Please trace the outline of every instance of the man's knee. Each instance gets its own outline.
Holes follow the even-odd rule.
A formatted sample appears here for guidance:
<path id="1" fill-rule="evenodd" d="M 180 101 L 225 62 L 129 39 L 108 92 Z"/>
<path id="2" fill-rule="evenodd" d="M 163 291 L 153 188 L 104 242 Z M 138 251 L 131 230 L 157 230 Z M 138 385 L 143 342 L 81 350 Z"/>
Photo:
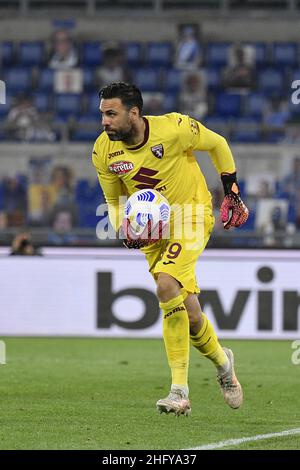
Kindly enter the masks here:
<path id="1" fill-rule="evenodd" d="M 173 298 L 178 296 L 179 294 L 180 296 L 180 285 L 178 281 L 174 278 L 168 274 L 164 273 L 160 273 L 158 274 L 157 283 L 157 295 L 160 302 L 167 302 Z"/>

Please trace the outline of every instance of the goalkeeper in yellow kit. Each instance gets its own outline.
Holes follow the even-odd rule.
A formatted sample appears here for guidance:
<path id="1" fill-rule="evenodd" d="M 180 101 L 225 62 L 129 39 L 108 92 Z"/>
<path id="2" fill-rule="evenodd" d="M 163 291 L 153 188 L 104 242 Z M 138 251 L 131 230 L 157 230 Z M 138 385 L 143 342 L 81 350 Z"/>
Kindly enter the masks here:
<path id="1" fill-rule="evenodd" d="M 199 290 L 195 276 L 196 263 L 210 236 L 214 223 L 212 212 L 211 195 L 207 188 L 206 182 L 193 153 L 194 150 L 208 151 L 214 165 L 221 178 L 225 194 L 221 209 L 221 218 L 225 229 L 239 226 L 247 220 L 248 211 L 241 199 L 237 181 L 235 165 L 229 146 L 223 137 L 209 130 L 189 116 L 173 113 L 160 116 L 142 116 L 143 99 L 140 90 L 133 85 L 122 83 L 113 83 L 100 90 L 100 109 L 104 131 L 95 142 L 92 158 L 108 205 L 109 215 L 112 224 L 117 232 L 123 221 L 122 195 L 128 196 L 141 189 L 150 188 L 160 191 L 168 200 L 171 206 L 181 207 L 188 204 L 196 211 L 191 210 L 188 221 L 194 230 L 187 237 L 184 232 L 179 236 L 171 229 L 170 237 L 151 244 L 144 240 L 125 239 L 127 248 L 139 248 L 144 252 L 157 286 L 157 294 L 163 316 L 163 336 L 172 378 L 171 388 L 167 397 L 159 400 L 156 405 L 159 412 L 189 415 L 191 409 L 188 382 L 189 348 L 190 341 L 195 348 L 214 363 L 217 369 L 217 377 L 226 403 L 233 408 L 240 408 L 243 398 L 242 388 L 234 372 L 234 360 L 232 351 L 220 345 L 212 325 L 201 309 L 198 299 Z M 197 207 L 203 208 L 200 217 L 196 217 Z"/>

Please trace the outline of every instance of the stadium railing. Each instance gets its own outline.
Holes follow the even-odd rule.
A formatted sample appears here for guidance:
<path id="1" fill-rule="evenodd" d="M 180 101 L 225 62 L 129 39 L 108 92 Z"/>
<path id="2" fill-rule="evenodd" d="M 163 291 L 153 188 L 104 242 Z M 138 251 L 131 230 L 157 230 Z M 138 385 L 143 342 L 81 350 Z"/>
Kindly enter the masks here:
<path id="1" fill-rule="evenodd" d="M 202 0 L 118 0 L 111 2 L 111 0 L 9 0 L 0 0 L 0 12 L 5 14 L 16 13 L 21 15 L 36 14 L 42 14 L 45 12 L 54 12 L 57 14 L 68 9 L 72 8 L 72 15 L 81 14 L 85 14 L 89 16 L 107 11 L 116 11 L 130 8 L 131 13 L 143 10 L 143 14 L 147 12 L 161 15 L 164 12 L 169 12 L 179 10 L 201 10 L 214 11 L 220 13 L 230 13 L 250 11 L 265 11 L 271 14 L 275 14 L 282 11 L 293 14 L 300 10 L 300 6 L 298 0 Z"/>

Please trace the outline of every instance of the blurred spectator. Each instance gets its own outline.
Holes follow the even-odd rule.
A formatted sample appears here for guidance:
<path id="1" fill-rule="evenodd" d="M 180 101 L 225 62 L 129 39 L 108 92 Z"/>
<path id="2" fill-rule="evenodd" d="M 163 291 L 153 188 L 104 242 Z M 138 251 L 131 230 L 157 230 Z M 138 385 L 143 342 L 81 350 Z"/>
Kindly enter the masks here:
<path id="1" fill-rule="evenodd" d="M 103 59 L 103 66 L 99 67 L 96 73 L 96 77 L 97 85 L 100 88 L 110 83 L 115 82 L 125 82 L 129 80 L 129 76 L 124 64 L 122 51 L 117 44 L 115 46 L 114 44 L 109 46 L 104 50 Z"/>
<path id="2" fill-rule="evenodd" d="M 285 133 L 285 126 L 290 117 L 290 113 L 288 107 L 288 103 L 280 98 L 273 98 L 268 104 L 265 111 L 263 119 L 263 123 L 265 127 L 265 134 L 274 133 Z"/>
<path id="3" fill-rule="evenodd" d="M 53 231 L 49 233 L 48 238 L 48 242 L 55 245 L 64 245 L 75 244 L 79 241 L 76 236 L 72 231 L 74 227 L 75 223 L 75 218 L 73 213 L 67 208 L 62 208 L 59 210 L 55 211 L 53 215 L 52 226 Z"/>
<path id="4" fill-rule="evenodd" d="M 49 225 L 49 215 L 54 205 L 54 192 L 51 188 L 49 182 L 49 167 L 51 163 L 51 158 L 32 158 L 29 162 L 29 173 L 28 196 L 28 216 L 30 224 L 36 226 L 45 226 Z"/>
<path id="5" fill-rule="evenodd" d="M 31 184 L 28 189 L 29 216 L 30 224 L 34 226 L 47 226 L 48 224 L 49 215 L 52 205 L 50 199 L 49 189 L 45 186 L 36 184 Z"/>
<path id="6" fill-rule="evenodd" d="M 8 226 L 19 226 L 24 224 L 26 219 L 27 205 L 27 198 L 26 189 L 20 182 L 18 178 L 14 177 L 10 177 L 3 180 L 3 202 L 4 210 L 7 214 L 7 218 Z"/>
<path id="7" fill-rule="evenodd" d="M 49 67 L 53 69 L 66 69 L 76 67 L 78 63 L 78 54 L 73 44 L 72 40 L 68 31 L 63 30 L 59 30 L 54 33 L 53 42 L 53 53 L 51 58 L 49 62 Z"/>
<path id="8" fill-rule="evenodd" d="M 257 171 L 255 173 L 247 175 L 245 183 L 246 183 L 245 191 L 248 195 L 256 200 L 264 198 L 275 198 L 275 193 L 276 175 L 271 172 L 267 173 Z"/>
<path id="9" fill-rule="evenodd" d="M 289 121 L 286 125 L 285 128 L 285 137 L 283 143 L 286 144 L 295 144 L 299 145 L 300 143 L 300 128 L 299 123 Z"/>
<path id="10" fill-rule="evenodd" d="M 0 231 L 4 230 L 6 229 L 8 225 L 8 221 L 6 212 L 5 212 L 1 210 L 0 211 Z"/>
<path id="11" fill-rule="evenodd" d="M 270 187 L 270 181 L 266 180 L 267 179 L 263 179 L 259 181 L 258 188 L 256 194 L 257 197 L 260 198 L 268 198 L 273 196 L 273 192 L 271 188 Z"/>
<path id="12" fill-rule="evenodd" d="M 295 217 L 294 221 L 295 227 L 299 232 L 300 228 L 300 186 L 299 186 L 295 194 L 294 206 L 295 210 Z"/>
<path id="13" fill-rule="evenodd" d="M 288 198 L 290 205 L 290 221 L 294 226 L 296 230 L 300 230 L 300 156 L 296 156 L 293 160 L 292 165 L 292 171 L 286 175 L 282 182 L 281 187 L 281 196 Z"/>
<path id="14" fill-rule="evenodd" d="M 271 214 L 271 226 L 273 231 L 281 231 L 279 230 L 285 231 L 286 225 L 286 219 L 284 215 L 280 206 L 275 206 L 272 211 Z"/>
<path id="15" fill-rule="evenodd" d="M 288 174 L 286 176 L 283 180 L 282 185 L 282 192 L 283 192 L 291 199 L 296 199 L 296 202 L 300 204 L 300 156 L 296 156 L 293 160 L 292 165 L 292 171 Z M 298 202 L 298 198 L 299 196 L 299 200 Z"/>
<path id="16" fill-rule="evenodd" d="M 83 92 L 83 71 L 77 68 L 76 69 L 60 70 L 55 70 L 54 81 L 54 91 L 57 93 L 73 93 L 77 94 Z"/>
<path id="17" fill-rule="evenodd" d="M 50 188 L 51 194 L 51 198 L 54 202 L 53 203 L 55 208 L 59 208 L 61 206 L 73 208 L 74 206 L 74 199 L 73 176 L 71 170 L 65 166 L 57 166 L 52 171 Z"/>
<path id="18" fill-rule="evenodd" d="M 29 215 L 30 224 L 36 226 L 49 226 L 49 216 L 52 208 L 54 204 L 53 198 L 51 198 L 52 194 L 49 185 L 46 185 L 35 183 L 29 185 L 28 191 L 28 195 Z"/>
<path id="19" fill-rule="evenodd" d="M 8 114 L 5 125 L 5 130 L 9 139 L 24 141 L 46 141 L 51 142 L 55 140 L 55 135 L 49 124 L 38 111 L 29 97 L 23 96 L 19 98 L 19 102 L 14 106 L 12 108 Z"/>
<path id="20" fill-rule="evenodd" d="M 290 226 L 288 227 L 286 215 L 286 211 L 279 205 L 275 205 L 272 209 L 270 215 L 269 221 L 261 226 L 263 237 L 263 242 L 265 246 L 282 246 L 283 241 L 282 238 L 283 234 L 287 239 L 287 234 L 290 230 Z"/>
<path id="21" fill-rule="evenodd" d="M 156 92 L 146 92 L 143 94 L 143 98 L 144 104 L 143 111 L 145 115 L 158 115 L 163 113 L 163 103 L 164 97 L 162 93 Z"/>
<path id="22" fill-rule="evenodd" d="M 34 247 L 30 234 L 26 232 L 22 232 L 15 236 L 12 243 L 10 256 L 11 255 L 22 256 L 28 256 L 39 255 L 41 254 L 39 250 Z"/>
<path id="23" fill-rule="evenodd" d="M 231 64 L 224 69 L 223 76 L 223 84 L 225 88 L 243 89 L 250 90 L 255 87 L 255 69 L 251 63 L 247 62 L 244 49 L 242 46 L 237 46 L 233 52 L 233 59 Z"/>
<path id="24" fill-rule="evenodd" d="M 256 228 L 264 234 L 268 235 L 273 233 L 277 231 L 285 231 L 288 221 L 288 200 L 284 199 L 262 198 L 257 201 L 257 207 Z"/>
<path id="25" fill-rule="evenodd" d="M 175 66 L 180 69 L 189 70 L 196 70 L 199 66 L 201 61 L 199 44 L 197 34 L 194 26 L 186 26 L 182 28 L 179 41 L 176 52 Z"/>
<path id="26" fill-rule="evenodd" d="M 199 71 L 194 71 L 192 72 L 188 72 L 184 75 L 183 82 L 182 91 L 179 97 L 179 108 L 180 112 L 184 114 L 188 114 L 195 118 L 200 120 L 203 119 L 207 112 L 208 107 L 207 104 L 207 100 L 206 85 L 204 76 L 203 72 Z"/>

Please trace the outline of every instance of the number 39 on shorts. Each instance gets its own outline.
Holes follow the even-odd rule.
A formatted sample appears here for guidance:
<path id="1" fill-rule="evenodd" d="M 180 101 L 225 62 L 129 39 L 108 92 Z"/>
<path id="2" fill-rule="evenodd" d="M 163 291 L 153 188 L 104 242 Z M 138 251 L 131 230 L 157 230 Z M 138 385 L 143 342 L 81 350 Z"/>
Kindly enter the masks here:
<path id="1" fill-rule="evenodd" d="M 176 242 L 174 243 L 172 243 L 168 248 L 168 254 L 165 256 L 169 259 L 174 259 L 178 257 L 182 249 L 182 247 L 180 243 Z"/>

